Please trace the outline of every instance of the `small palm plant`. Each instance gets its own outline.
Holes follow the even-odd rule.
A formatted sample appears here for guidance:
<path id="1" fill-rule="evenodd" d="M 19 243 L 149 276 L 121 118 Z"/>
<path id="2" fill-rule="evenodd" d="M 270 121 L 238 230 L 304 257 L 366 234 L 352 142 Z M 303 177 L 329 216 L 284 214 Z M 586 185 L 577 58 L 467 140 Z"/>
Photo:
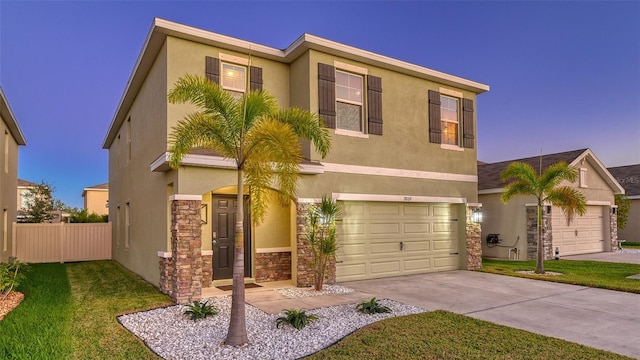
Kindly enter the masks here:
<path id="1" fill-rule="evenodd" d="M 0 263 L 0 301 L 5 300 L 8 296 L 25 278 L 24 272 L 28 269 L 27 265 L 21 262 L 16 259 L 12 259 L 12 260 L 6 263 Z"/>
<path id="2" fill-rule="evenodd" d="M 393 312 L 390 308 L 379 303 L 375 297 L 370 300 L 359 303 L 356 307 L 357 310 L 363 313 L 367 314 L 388 313 Z"/>
<path id="3" fill-rule="evenodd" d="M 336 232 L 336 220 L 341 211 L 340 207 L 335 200 L 323 194 L 321 202 L 310 207 L 305 218 L 306 226 L 306 236 L 311 246 L 313 261 L 312 265 L 314 273 L 314 288 L 317 292 L 322 290 L 326 271 L 327 261 L 332 258 L 335 258 L 338 247 Z"/>
<path id="4" fill-rule="evenodd" d="M 305 310 L 287 309 L 285 312 L 285 316 L 279 317 L 276 321 L 276 325 L 278 329 L 282 323 L 288 324 L 294 327 L 295 329 L 300 330 L 306 326 L 313 321 L 317 320 L 318 316 L 311 314 L 307 314 Z"/>
<path id="5" fill-rule="evenodd" d="M 189 305 L 189 309 L 182 314 L 189 315 L 191 320 L 195 321 L 197 320 L 206 318 L 208 316 L 213 316 L 218 314 L 218 309 L 211 305 L 208 305 L 208 301 L 202 302 L 202 303 L 198 301 L 194 301 L 193 305 Z"/>

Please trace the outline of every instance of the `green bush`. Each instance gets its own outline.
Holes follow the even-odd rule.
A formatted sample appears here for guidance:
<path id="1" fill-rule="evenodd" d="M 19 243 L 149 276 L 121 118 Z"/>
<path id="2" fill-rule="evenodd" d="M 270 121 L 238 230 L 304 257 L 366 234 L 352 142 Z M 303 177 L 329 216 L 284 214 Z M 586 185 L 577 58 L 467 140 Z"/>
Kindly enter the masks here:
<path id="1" fill-rule="evenodd" d="M 375 297 L 370 300 L 359 303 L 356 307 L 357 310 L 363 313 L 370 314 L 385 313 L 389 313 L 393 311 L 389 307 L 382 305 L 377 301 Z"/>
<path id="2" fill-rule="evenodd" d="M 190 315 L 190 319 L 194 321 L 205 318 L 208 316 L 213 316 L 218 314 L 218 309 L 211 305 L 208 305 L 208 301 L 201 303 L 198 301 L 194 301 L 193 305 L 189 305 L 189 309 L 184 312 L 184 315 Z"/>
<path id="3" fill-rule="evenodd" d="M 7 263 L 0 263 L 0 300 L 4 300 L 11 292 L 15 288 L 20 285 L 20 284 L 25 278 L 24 272 L 28 269 L 27 265 L 21 262 L 14 258 Z"/>
<path id="4" fill-rule="evenodd" d="M 318 316 L 311 314 L 306 314 L 305 310 L 287 309 L 289 310 L 285 310 L 285 316 L 279 318 L 275 321 L 278 329 L 282 323 L 288 324 L 294 327 L 295 329 L 300 330 L 306 326 L 313 321 L 317 320 Z"/>

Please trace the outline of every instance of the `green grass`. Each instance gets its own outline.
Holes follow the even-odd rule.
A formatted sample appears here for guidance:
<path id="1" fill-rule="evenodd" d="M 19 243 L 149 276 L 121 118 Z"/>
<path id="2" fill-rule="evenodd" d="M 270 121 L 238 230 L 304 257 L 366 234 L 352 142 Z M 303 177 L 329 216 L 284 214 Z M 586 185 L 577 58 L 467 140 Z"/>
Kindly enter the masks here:
<path id="1" fill-rule="evenodd" d="M 171 304 L 170 299 L 148 283 L 111 261 L 99 261 L 67 264 L 31 264 L 31 271 L 27 273 L 27 279 L 18 290 L 25 294 L 25 300 L 0 323 L 0 359 L 158 359 L 158 357 L 146 348 L 143 343 L 117 323 L 116 316 L 123 313 L 141 310 Z"/>
<path id="2" fill-rule="evenodd" d="M 518 273 L 517 271 L 528 270 L 535 270 L 535 260 L 525 261 L 513 261 L 505 260 L 483 259 L 483 272 L 557 282 L 621 291 L 636 293 L 640 293 L 640 280 L 634 279 L 627 279 L 626 277 L 632 275 L 640 274 L 640 264 L 613 263 L 594 261 L 560 260 L 549 260 L 544 262 L 544 270 L 562 273 L 562 276 L 537 275 L 531 275 Z"/>
<path id="3" fill-rule="evenodd" d="M 439 310 L 431 312 L 389 319 L 375 323 L 356 331 L 336 344 L 309 357 L 311 359 L 392 359 L 396 360 L 413 359 L 629 359 L 628 357 L 570 342 L 459 315 L 445 311 Z"/>
<path id="4" fill-rule="evenodd" d="M 626 242 L 622 243 L 622 245 L 623 248 L 628 248 L 639 249 L 640 247 L 640 242 Z"/>

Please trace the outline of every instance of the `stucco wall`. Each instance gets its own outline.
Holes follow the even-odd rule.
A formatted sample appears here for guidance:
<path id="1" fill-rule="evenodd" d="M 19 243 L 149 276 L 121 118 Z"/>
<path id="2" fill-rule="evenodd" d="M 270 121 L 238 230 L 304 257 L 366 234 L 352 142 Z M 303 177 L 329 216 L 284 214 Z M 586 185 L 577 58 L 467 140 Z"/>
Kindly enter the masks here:
<path id="1" fill-rule="evenodd" d="M 618 230 L 618 239 L 627 241 L 632 242 L 640 242 L 640 199 L 633 199 L 632 201 L 628 220 L 625 228 L 621 230 Z"/>
<path id="2" fill-rule="evenodd" d="M 483 220 L 482 221 L 482 235 L 481 239 L 483 256 L 505 259 L 509 257 L 509 250 L 515 247 L 519 249 L 521 261 L 526 259 L 527 243 L 526 203 L 535 203 L 535 198 L 531 197 L 517 197 L 513 199 L 507 204 L 503 204 L 500 198 L 502 194 L 491 194 L 479 195 L 479 201 L 482 205 Z M 491 246 L 487 244 L 486 239 L 489 234 L 500 234 L 501 241 L 498 245 L 491 244 Z M 511 256 L 513 258 L 515 254 L 513 252 Z"/>
<path id="3" fill-rule="evenodd" d="M 12 254 L 13 248 L 12 227 L 12 223 L 16 221 L 17 185 L 18 161 L 18 144 L 12 135 L 4 119 L 0 117 L 0 202 L 0 262 L 6 262 Z"/>
<path id="4" fill-rule="evenodd" d="M 104 215 L 108 214 L 108 210 L 107 203 L 109 196 L 108 190 L 87 190 L 85 194 L 84 203 L 85 208 L 89 214 L 94 213 L 100 215 Z"/>

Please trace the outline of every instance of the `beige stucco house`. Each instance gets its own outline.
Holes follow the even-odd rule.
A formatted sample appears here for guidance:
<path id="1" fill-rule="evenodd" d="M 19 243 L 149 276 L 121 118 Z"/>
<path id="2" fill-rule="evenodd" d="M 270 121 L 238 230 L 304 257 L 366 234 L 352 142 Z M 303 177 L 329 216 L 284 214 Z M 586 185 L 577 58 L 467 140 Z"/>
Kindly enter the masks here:
<path id="1" fill-rule="evenodd" d="M 89 214 L 94 213 L 100 215 L 108 215 L 108 209 L 109 187 L 108 183 L 91 186 L 83 189 L 82 196 L 84 200 L 84 208 Z"/>
<path id="2" fill-rule="evenodd" d="M 311 284 L 308 246 L 302 234 L 301 222 L 306 208 L 327 193 L 343 206 L 340 233 L 340 250 L 329 280 L 343 281 L 458 269 L 474 269 L 480 266 L 479 224 L 470 223 L 469 214 L 479 206 L 477 195 L 476 96 L 489 90 L 489 86 L 304 33 L 285 49 L 278 49 L 155 18 L 102 146 L 109 151 L 109 216 L 113 224 L 113 258 L 170 294 L 178 303 L 201 297 L 201 288 L 231 283 L 236 184 L 235 164 L 207 151 L 197 151 L 187 156 L 179 169 L 170 169 L 168 140 L 172 127 L 192 109 L 187 105 L 169 105 L 166 93 L 179 78 L 189 73 L 205 76 L 237 94 L 256 89 L 268 90 L 282 107 L 300 107 L 321 114 L 332 136 L 332 151 L 322 160 L 309 143 L 302 143 L 304 157 L 296 200 L 284 206 L 273 200 L 264 223 L 250 228 L 246 240 L 246 278 L 249 283 L 288 280 L 302 287 Z"/>
<path id="3" fill-rule="evenodd" d="M 12 254 L 13 249 L 12 228 L 12 223 L 16 222 L 17 213 L 17 209 L 16 205 L 17 201 L 18 171 L 18 154 L 19 146 L 26 146 L 26 141 L 1 87 L 0 88 L 0 149 L 2 149 L 2 156 L 0 164 L 0 205 L 2 212 L 0 219 L 0 262 L 6 262 Z"/>
<path id="4" fill-rule="evenodd" d="M 631 206 L 627 223 L 625 228 L 618 231 L 618 238 L 621 240 L 625 240 L 631 242 L 640 242 L 640 164 L 607 168 L 610 172 L 617 180 L 625 190 L 625 193 L 631 201 Z"/>
<path id="5" fill-rule="evenodd" d="M 579 179 L 574 183 L 563 184 L 576 188 L 585 195 L 587 202 L 587 212 L 582 216 L 577 216 L 569 225 L 560 208 L 545 205 L 543 211 L 545 254 L 545 259 L 553 259 L 557 247 L 560 256 L 616 250 L 617 244 L 615 206 L 615 195 L 625 191 L 589 148 L 547 155 L 542 156 L 542 171 L 550 165 L 563 160 L 578 171 Z M 479 192 L 479 200 L 482 204 L 482 256 L 525 260 L 536 258 L 537 248 L 537 200 L 533 197 L 517 196 L 504 205 L 500 198 L 505 184 L 499 179 L 502 172 L 512 161 L 521 161 L 529 164 L 536 169 L 540 168 L 540 156 L 489 164 L 484 163 L 478 164 Z M 496 238 L 490 234 L 500 235 Z"/>
<path id="6" fill-rule="evenodd" d="M 17 186 L 17 205 L 18 215 L 20 218 L 20 213 L 24 213 L 28 208 L 28 204 L 29 194 L 33 192 L 33 191 L 38 185 L 38 184 L 22 179 L 18 179 Z"/>

